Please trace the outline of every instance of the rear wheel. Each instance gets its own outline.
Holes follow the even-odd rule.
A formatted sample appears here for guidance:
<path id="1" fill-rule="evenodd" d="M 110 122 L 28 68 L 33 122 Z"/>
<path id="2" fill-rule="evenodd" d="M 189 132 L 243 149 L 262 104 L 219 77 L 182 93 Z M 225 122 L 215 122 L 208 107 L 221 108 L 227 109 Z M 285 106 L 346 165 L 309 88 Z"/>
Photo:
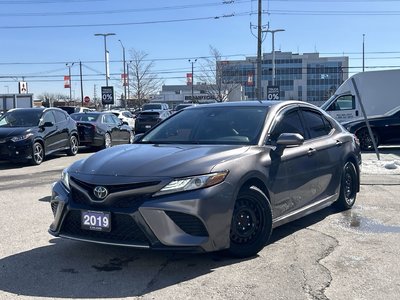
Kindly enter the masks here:
<path id="1" fill-rule="evenodd" d="M 133 144 L 134 140 L 134 134 L 131 130 L 129 137 L 129 144 Z"/>
<path id="2" fill-rule="evenodd" d="M 33 145 L 31 163 L 34 165 L 39 165 L 43 162 L 44 158 L 44 149 L 41 143 L 39 142 L 35 142 Z"/>
<path id="3" fill-rule="evenodd" d="M 359 139 L 360 145 L 361 150 L 365 151 L 372 150 L 374 149 L 373 142 L 367 128 L 363 128 L 356 133 L 357 138 Z M 375 142 L 378 147 L 379 144 L 379 137 L 376 131 L 374 130 L 372 130 L 372 132 Z"/>
<path id="4" fill-rule="evenodd" d="M 339 199 L 334 203 L 337 208 L 341 210 L 345 210 L 349 209 L 354 205 L 356 198 L 358 182 L 358 177 L 356 169 L 352 162 L 347 162 L 343 168 L 341 182 L 340 192 Z"/>
<path id="5" fill-rule="evenodd" d="M 247 188 L 240 192 L 236 201 L 232 217 L 230 233 L 230 248 L 226 251 L 231 255 L 237 257 L 247 257 L 256 255 L 265 245 L 269 239 L 272 229 L 272 214 L 270 205 L 267 198 L 262 192 L 255 189 Z"/>
<path id="6" fill-rule="evenodd" d="M 73 135 L 70 137 L 69 148 L 67 151 L 67 155 L 71 156 L 75 156 L 78 152 L 78 140 L 76 136 L 74 135 Z"/>

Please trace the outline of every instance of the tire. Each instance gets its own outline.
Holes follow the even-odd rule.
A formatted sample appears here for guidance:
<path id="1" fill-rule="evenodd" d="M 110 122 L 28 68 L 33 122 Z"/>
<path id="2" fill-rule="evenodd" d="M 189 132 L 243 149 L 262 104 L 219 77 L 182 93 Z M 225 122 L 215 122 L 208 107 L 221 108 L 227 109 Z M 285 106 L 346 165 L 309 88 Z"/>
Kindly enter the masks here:
<path id="1" fill-rule="evenodd" d="M 78 147 L 79 145 L 77 137 L 74 135 L 73 134 L 70 138 L 69 145 L 69 149 L 67 151 L 67 155 L 70 156 L 75 156 L 78 152 Z"/>
<path id="2" fill-rule="evenodd" d="M 360 149 L 364 151 L 369 151 L 374 150 L 373 142 L 370 136 L 367 128 L 363 128 L 356 133 L 357 138 L 359 139 L 360 145 Z M 372 130 L 372 133 L 375 140 L 377 147 L 379 144 L 379 137 L 375 130 Z"/>
<path id="3" fill-rule="evenodd" d="M 111 135 L 108 133 L 107 132 L 104 136 L 104 143 L 102 148 L 105 149 L 112 147 L 112 142 Z"/>
<path id="4" fill-rule="evenodd" d="M 354 205 L 358 188 L 357 188 L 359 180 L 357 172 L 355 167 L 352 162 L 347 162 L 343 168 L 341 179 L 340 194 L 338 200 L 334 202 L 334 206 L 340 210 L 348 210 Z"/>
<path id="5" fill-rule="evenodd" d="M 44 153 L 44 149 L 43 145 L 39 142 L 35 142 L 33 145 L 32 152 L 31 164 L 34 165 L 40 165 L 44 160 L 45 155 Z"/>
<path id="6" fill-rule="evenodd" d="M 240 192 L 236 200 L 231 222 L 230 237 L 230 247 L 227 251 L 228 254 L 235 257 L 242 258 L 253 256 L 257 254 L 266 244 L 270 237 L 272 229 L 272 211 L 268 199 L 262 192 L 255 189 L 247 188 Z"/>

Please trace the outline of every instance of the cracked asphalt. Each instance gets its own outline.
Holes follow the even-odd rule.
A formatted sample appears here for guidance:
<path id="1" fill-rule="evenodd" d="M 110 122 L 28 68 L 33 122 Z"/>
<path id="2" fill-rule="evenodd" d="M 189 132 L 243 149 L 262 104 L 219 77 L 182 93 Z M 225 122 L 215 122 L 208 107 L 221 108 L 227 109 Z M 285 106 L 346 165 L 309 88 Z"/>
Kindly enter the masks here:
<path id="1" fill-rule="evenodd" d="M 255 257 L 247 259 L 230 259 L 217 254 L 188 254 L 139 250 L 78 242 L 54 238 L 46 232 L 52 220 L 52 213 L 48 202 L 52 182 L 58 179 L 62 169 L 74 160 L 88 156 L 88 152 L 74 157 L 61 156 L 49 160 L 37 167 L 0 163 L 0 299 L 185 299 L 371 299 L 400 299 L 400 173 L 377 172 L 363 174 L 361 191 L 352 210 L 341 212 L 328 208 L 274 230 L 270 243 Z M 389 150 L 390 159 L 400 159 L 400 149 Z M 369 160 L 370 153 L 362 156 Z"/>

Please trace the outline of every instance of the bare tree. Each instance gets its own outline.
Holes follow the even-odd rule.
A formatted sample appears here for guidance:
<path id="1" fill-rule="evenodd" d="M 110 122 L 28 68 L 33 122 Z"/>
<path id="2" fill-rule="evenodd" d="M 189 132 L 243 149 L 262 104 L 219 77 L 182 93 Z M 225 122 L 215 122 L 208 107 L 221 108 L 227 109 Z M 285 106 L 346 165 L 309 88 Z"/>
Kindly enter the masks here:
<path id="1" fill-rule="evenodd" d="M 53 106 L 53 102 L 54 103 L 58 101 L 65 101 L 67 105 L 71 104 L 67 101 L 69 100 L 69 96 L 59 93 L 52 93 L 44 92 L 44 93 L 39 95 L 38 98 L 38 99 L 42 101 L 43 105 L 48 106 Z"/>
<path id="2" fill-rule="evenodd" d="M 228 100 L 231 93 L 241 85 L 240 79 L 237 71 L 235 72 L 236 67 L 226 64 L 227 63 L 221 60 L 222 56 L 220 52 L 214 47 L 210 45 L 210 51 L 211 57 L 204 59 L 204 63 L 200 64 L 200 73 L 197 77 L 199 82 L 203 83 L 202 89 L 207 91 L 208 94 L 219 102 L 224 102 Z"/>
<path id="3" fill-rule="evenodd" d="M 132 59 L 129 65 L 129 86 L 131 90 L 134 95 L 134 102 L 136 106 L 141 106 L 148 101 L 151 95 L 153 95 L 160 90 L 163 80 L 158 77 L 158 75 L 153 72 L 154 62 L 147 59 L 148 54 L 144 52 L 135 49 L 131 49 L 130 54 Z"/>

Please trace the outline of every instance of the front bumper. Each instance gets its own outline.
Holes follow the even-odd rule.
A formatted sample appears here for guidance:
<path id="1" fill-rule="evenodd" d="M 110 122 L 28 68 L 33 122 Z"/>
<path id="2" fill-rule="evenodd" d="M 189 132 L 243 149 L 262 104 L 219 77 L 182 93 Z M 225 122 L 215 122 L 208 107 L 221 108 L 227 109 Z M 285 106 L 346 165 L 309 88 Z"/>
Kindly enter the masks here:
<path id="1" fill-rule="evenodd" d="M 30 139 L 26 140 L 15 142 L 10 141 L 12 140 L 5 141 L 0 143 L 0 160 L 23 160 L 28 159 L 32 157 L 32 142 Z"/>
<path id="2" fill-rule="evenodd" d="M 51 204 L 54 216 L 54 220 L 49 229 L 50 234 L 60 237 L 83 241 L 139 248 L 166 249 L 188 251 L 215 251 L 224 249 L 229 247 L 229 238 L 231 218 L 234 204 L 233 188 L 228 184 L 224 183 L 204 189 L 176 194 L 162 196 L 154 198 L 149 195 L 126 196 L 111 204 L 99 205 L 88 199 L 82 201 L 76 193 L 68 191 L 60 181 L 53 185 Z M 81 224 L 81 211 L 95 211 L 110 212 L 111 218 L 111 232 L 104 232 L 82 229 Z"/>

